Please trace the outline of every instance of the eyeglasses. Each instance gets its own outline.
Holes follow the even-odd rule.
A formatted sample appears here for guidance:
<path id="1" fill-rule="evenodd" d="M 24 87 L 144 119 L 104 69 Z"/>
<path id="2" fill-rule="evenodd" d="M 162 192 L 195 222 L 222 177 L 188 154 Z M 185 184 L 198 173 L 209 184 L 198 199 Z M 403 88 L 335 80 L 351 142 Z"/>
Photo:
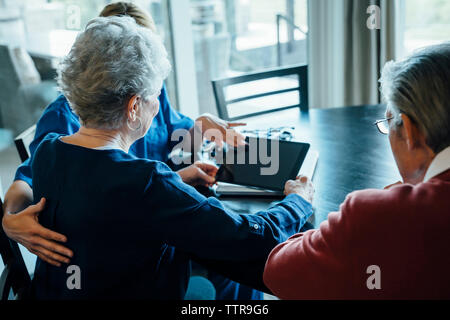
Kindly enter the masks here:
<path id="1" fill-rule="evenodd" d="M 376 125 L 378 129 L 381 134 L 388 135 L 389 133 L 389 128 L 388 121 L 393 119 L 395 117 L 391 117 L 389 118 L 378 120 L 373 124 Z"/>

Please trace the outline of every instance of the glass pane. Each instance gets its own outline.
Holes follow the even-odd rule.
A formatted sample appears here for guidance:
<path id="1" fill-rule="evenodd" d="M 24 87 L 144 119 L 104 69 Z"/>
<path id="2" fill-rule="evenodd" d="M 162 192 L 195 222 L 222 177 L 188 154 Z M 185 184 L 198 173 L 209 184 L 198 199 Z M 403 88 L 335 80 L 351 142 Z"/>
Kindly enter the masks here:
<path id="1" fill-rule="evenodd" d="M 3 1 L 0 1 L 0 42 L 15 46 L 22 46 L 35 58 L 51 61 L 52 66 L 56 68 L 58 60 L 68 53 L 75 40 L 78 33 L 83 30 L 88 21 L 98 16 L 106 5 L 118 1 L 108 0 L 29 0 L 15 1 L 5 0 L 4 8 L 1 7 Z M 173 57 L 170 38 L 171 33 L 167 7 L 167 0 L 136 0 L 132 2 L 151 15 L 155 22 L 157 31 L 163 38 L 170 57 Z M 165 83 L 171 100 L 176 107 L 176 90 L 174 76 L 172 72 Z"/>
<path id="2" fill-rule="evenodd" d="M 243 83 L 227 86 L 224 91 L 225 97 L 224 99 L 228 101 L 236 99 L 273 91 L 296 88 L 298 87 L 298 77 L 299 76 L 295 75 L 291 77 L 277 77 L 266 79 L 259 80 Z"/>
<path id="3" fill-rule="evenodd" d="M 228 112 L 230 117 L 234 117 L 241 116 L 248 114 L 260 112 L 278 108 L 291 106 L 298 105 L 300 101 L 299 92 L 297 91 L 292 91 L 279 94 L 262 97 L 231 104 L 228 105 Z"/>
<path id="4" fill-rule="evenodd" d="M 258 71 L 279 66 L 307 63 L 307 0 L 190 0 L 191 6 L 191 17 L 196 61 L 197 83 L 200 107 L 200 112 L 217 112 L 211 84 L 211 80 L 230 77 L 244 73 Z"/>
<path id="5" fill-rule="evenodd" d="M 449 40 L 450 38 L 450 1 L 444 0 L 408 0 L 404 2 L 406 7 L 405 22 L 404 48 L 406 54 L 408 54 L 415 50 L 415 49 Z"/>

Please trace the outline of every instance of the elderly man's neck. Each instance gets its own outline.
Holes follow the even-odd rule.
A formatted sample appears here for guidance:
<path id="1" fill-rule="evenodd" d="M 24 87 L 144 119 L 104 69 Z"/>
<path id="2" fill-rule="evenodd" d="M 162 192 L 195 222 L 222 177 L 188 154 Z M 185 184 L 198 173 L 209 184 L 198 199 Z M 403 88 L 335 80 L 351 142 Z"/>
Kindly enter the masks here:
<path id="1" fill-rule="evenodd" d="M 436 156 L 436 154 L 428 147 L 419 150 L 412 154 L 409 160 L 407 165 L 408 169 L 405 175 L 404 180 L 406 183 L 410 183 L 415 185 L 423 182 L 428 169 Z"/>

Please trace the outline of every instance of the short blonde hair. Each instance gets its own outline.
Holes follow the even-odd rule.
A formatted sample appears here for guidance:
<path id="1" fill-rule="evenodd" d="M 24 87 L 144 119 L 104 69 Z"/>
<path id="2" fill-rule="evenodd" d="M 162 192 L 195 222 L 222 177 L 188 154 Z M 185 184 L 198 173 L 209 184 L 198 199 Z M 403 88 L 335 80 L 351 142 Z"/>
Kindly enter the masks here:
<path id="1" fill-rule="evenodd" d="M 138 25 L 150 29 L 154 32 L 156 32 L 156 27 L 153 18 L 142 9 L 136 5 L 132 3 L 128 2 L 116 2 L 106 6 L 101 12 L 99 16 L 101 17 L 120 16 L 128 16 L 134 19 Z"/>

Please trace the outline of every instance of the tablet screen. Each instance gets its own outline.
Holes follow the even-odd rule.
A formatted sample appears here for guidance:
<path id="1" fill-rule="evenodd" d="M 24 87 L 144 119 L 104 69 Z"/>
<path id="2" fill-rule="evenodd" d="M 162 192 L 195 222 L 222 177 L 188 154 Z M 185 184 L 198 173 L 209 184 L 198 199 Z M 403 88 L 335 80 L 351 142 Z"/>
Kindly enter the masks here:
<path id="1" fill-rule="evenodd" d="M 286 181 L 290 179 L 295 179 L 305 158 L 310 146 L 308 143 L 304 143 L 271 139 L 247 137 L 247 145 L 243 147 L 233 148 L 224 154 L 221 159 L 216 159 L 217 163 L 221 164 L 216 177 L 218 181 L 241 185 L 252 186 L 273 190 L 283 191 Z"/>

